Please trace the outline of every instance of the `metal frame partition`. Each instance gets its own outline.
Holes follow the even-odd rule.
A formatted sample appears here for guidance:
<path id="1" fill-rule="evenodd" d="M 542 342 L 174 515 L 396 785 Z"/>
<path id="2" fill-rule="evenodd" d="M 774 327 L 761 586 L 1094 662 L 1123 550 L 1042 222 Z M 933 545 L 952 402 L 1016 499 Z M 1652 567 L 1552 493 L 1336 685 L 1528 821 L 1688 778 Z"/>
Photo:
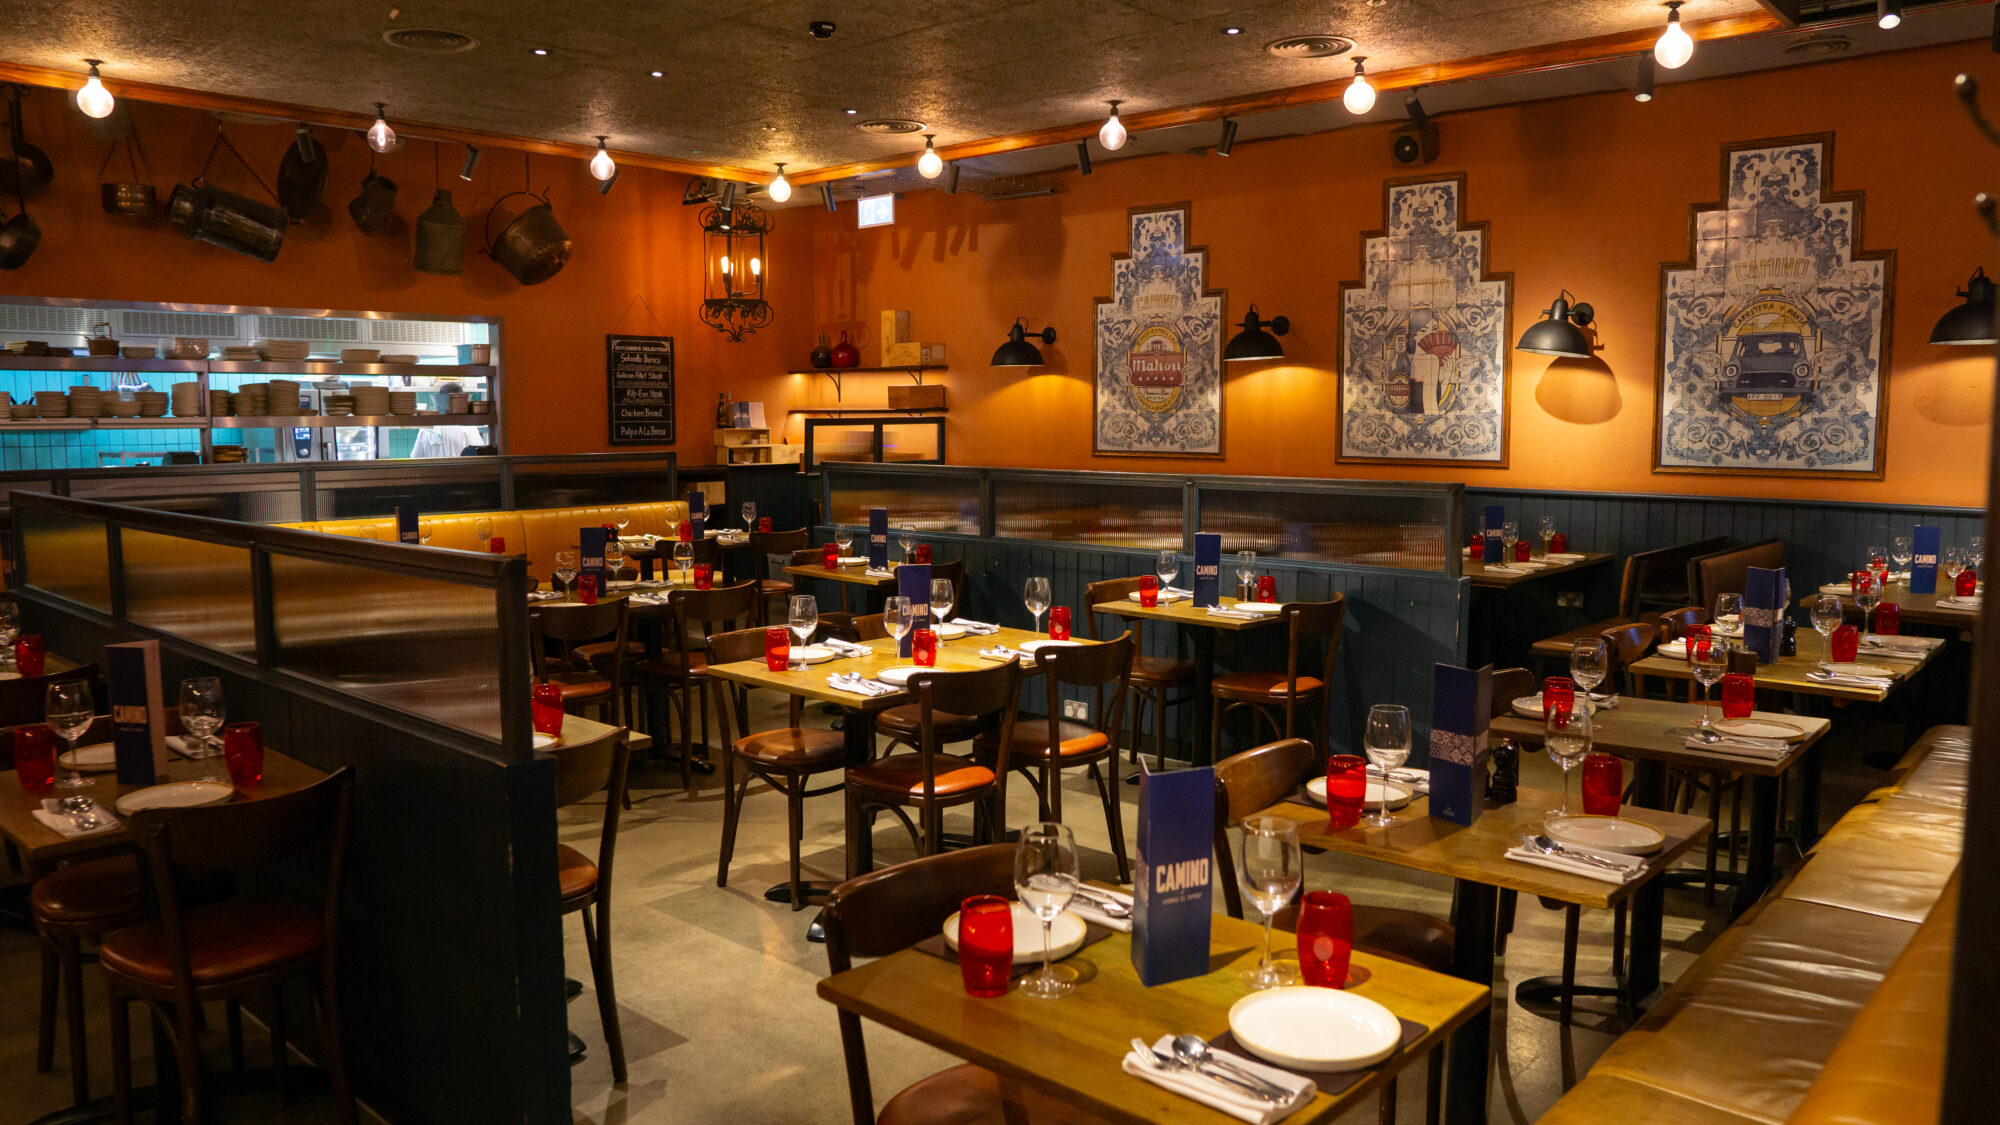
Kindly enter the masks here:
<path id="1" fill-rule="evenodd" d="M 24 631 L 42 633 L 50 650 L 87 661 L 106 643 L 146 639 L 159 642 L 165 691 L 186 675 L 221 676 L 231 719 L 258 720 L 271 747 L 325 771 L 351 765 L 358 787 L 347 861 L 342 988 L 349 1062 L 358 1093 L 391 1120 L 407 1121 L 499 1120 L 565 1122 L 570 1119 L 562 943 L 556 891 L 554 763 L 532 747 L 528 701 L 529 658 L 525 560 L 334 536 L 32 493 L 14 494 L 12 542 Z"/>

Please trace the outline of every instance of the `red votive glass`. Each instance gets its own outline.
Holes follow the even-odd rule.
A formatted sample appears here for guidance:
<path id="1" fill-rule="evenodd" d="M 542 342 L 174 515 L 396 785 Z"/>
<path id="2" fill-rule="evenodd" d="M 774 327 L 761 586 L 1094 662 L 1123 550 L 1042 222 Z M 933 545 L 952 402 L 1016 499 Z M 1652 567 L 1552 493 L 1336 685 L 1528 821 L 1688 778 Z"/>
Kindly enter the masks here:
<path id="1" fill-rule="evenodd" d="M 1483 532 L 1479 531 L 1475 531 L 1470 534 L 1469 546 L 1476 556 L 1483 550 L 1484 538 Z"/>
<path id="2" fill-rule="evenodd" d="M 1142 607 L 1152 608 L 1158 606 L 1159 586 L 1158 579 L 1150 574 L 1141 577 L 1139 592 L 1139 600 Z"/>
<path id="3" fill-rule="evenodd" d="M 488 539 L 488 552 L 494 554 L 505 554 L 506 550 L 504 537 L 494 536 Z"/>
<path id="4" fill-rule="evenodd" d="M 1834 630 L 1830 639 L 1830 660 L 1836 663 L 1851 663 L 1857 660 L 1860 633 L 1854 626 L 1843 624 Z"/>
<path id="5" fill-rule="evenodd" d="M 760 532 L 771 532 L 773 529 L 772 518 L 767 516 L 759 518 L 757 530 Z"/>
<path id="6" fill-rule="evenodd" d="M 1351 827 L 1358 823 L 1363 811 L 1367 785 L 1367 763 L 1363 757 L 1351 755 L 1335 755 L 1328 758 L 1327 775 L 1327 803 L 1330 825 L 1337 830 Z"/>
<path id="7" fill-rule="evenodd" d="M 1879 635 L 1897 635 L 1900 631 L 1900 606 L 1893 603 L 1883 602 L 1878 605 L 1874 613 L 1874 632 Z"/>
<path id="8" fill-rule="evenodd" d="M 789 663 L 789 651 L 791 646 L 790 631 L 784 627 L 770 627 L 765 630 L 765 652 L 768 670 L 775 672 L 785 671 Z"/>
<path id="9" fill-rule="evenodd" d="M 1742 673 L 1727 673 L 1721 678 L 1720 687 L 1721 708 L 1724 719 L 1740 719 L 1749 717 L 1754 708 L 1755 689 L 1754 676 Z"/>
<path id="10" fill-rule="evenodd" d="M 15 648 L 17 670 L 22 677 L 37 677 L 44 674 L 45 658 L 43 635 L 37 634 L 22 634 L 16 639 Z"/>
<path id="11" fill-rule="evenodd" d="M 264 752 L 260 724 L 252 721 L 227 724 L 223 729 L 223 745 L 225 764 L 232 781 L 239 788 L 252 788 L 260 785 L 263 778 Z"/>
<path id="12" fill-rule="evenodd" d="M 922 667 L 934 667 L 936 663 L 938 638 L 934 629 L 920 628 L 911 632 L 911 651 L 913 664 Z"/>
<path id="13" fill-rule="evenodd" d="M 1954 594 L 1961 597 L 1975 596 L 1977 592 L 1978 578 L 1977 573 L 1974 569 L 1968 568 L 1961 571 L 1955 581 Z"/>
<path id="14" fill-rule="evenodd" d="M 1542 697 L 1543 717 L 1545 721 L 1551 713 L 1567 713 L 1573 711 L 1575 704 L 1575 683 L 1567 676 L 1552 676 L 1545 679 Z"/>
<path id="15" fill-rule="evenodd" d="M 1581 787 L 1583 809 L 1587 815 L 1616 816 L 1622 806 L 1623 779 L 1623 761 L 1613 754 L 1591 753 L 1584 760 Z"/>
<path id="16" fill-rule="evenodd" d="M 1256 600 L 1261 603 L 1276 603 L 1275 575 L 1261 575 L 1257 577 Z"/>
<path id="17" fill-rule="evenodd" d="M 932 547 L 927 544 L 917 544 L 912 547 L 912 563 L 929 565 L 932 561 Z"/>
<path id="18" fill-rule="evenodd" d="M 592 574 L 579 575 L 577 588 L 579 601 L 584 604 L 594 604 L 598 601 L 597 576 Z"/>
<path id="19" fill-rule="evenodd" d="M 1332 891 L 1312 891 L 1304 895 L 1297 921 L 1297 944 L 1302 978 L 1307 985 L 1339 989 L 1344 987 L 1348 976 L 1353 940 L 1353 924 L 1351 903 L 1347 896 Z"/>
<path id="20" fill-rule="evenodd" d="M 994 894 L 968 897 L 962 903 L 959 915 L 958 956 L 964 985 L 969 995 L 980 998 L 996 998 L 1006 992 L 1012 969 L 1014 944 L 1011 902 Z"/>
<path id="21" fill-rule="evenodd" d="M 1554 533 L 1549 542 L 1548 549 L 1549 553 L 1565 553 L 1569 550 L 1565 533 Z"/>
<path id="22" fill-rule="evenodd" d="M 1049 638 L 1053 640 L 1066 640 L 1071 638 L 1071 611 L 1069 607 L 1063 606 L 1052 607 L 1049 613 Z"/>
<path id="23" fill-rule="evenodd" d="M 1514 561 L 1530 561 L 1532 557 L 1531 550 L 1531 544 L 1525 540 L 1517 540 L 1514 547 Z"/>
<path id="24" fill-rule="evenodd" d="M 558 685 L 550 683 L 533 685 L 531 692 L 531 713 L 534 730 L 538 733 L 554 737 L 560 735 L 564 724 L 564 711 L 562 691 Z"/>
<path id="25" fill-rule="evenodd" d="M 680 541 L 687 542 L 692 542 L 692 524 L 686 520 L 679 523 L 677 530 L 677 536 Z"/>
<path id="26" fill-rule="evenodd" d="M 694 587 L 699 590 L 708 590 L 712 588 L 712 566 L 708 564 L 697 564 L 693 569 Z"/>
<path id="27" fill-rule="evenodd" d="M 1712 635 L 1712 629 L 1710 625 L 1704 624 L 1692 624 L 1687 627 L 1687 634 L 1685 640 L 1684 662 L 1691 662 L 1697 654 L 1697 645 L 1707 645 Z"/>
<path id="28" fill-rule="evenodd" d="M 823 546 L 823 565 L 825 569 L 832 570 L 837 568 L 839 557 L 839 546 L 835 543 L 829 542 Z"/>
<path id="29" fill-rule="evenodd" d="M 33 794 L 45 793 L 52 788 L 55 778 L 57 744 L 54 732 L 46 726 L 21 727 L 12 734 L 12 757 L 19 781 L 26 792 Z"/>

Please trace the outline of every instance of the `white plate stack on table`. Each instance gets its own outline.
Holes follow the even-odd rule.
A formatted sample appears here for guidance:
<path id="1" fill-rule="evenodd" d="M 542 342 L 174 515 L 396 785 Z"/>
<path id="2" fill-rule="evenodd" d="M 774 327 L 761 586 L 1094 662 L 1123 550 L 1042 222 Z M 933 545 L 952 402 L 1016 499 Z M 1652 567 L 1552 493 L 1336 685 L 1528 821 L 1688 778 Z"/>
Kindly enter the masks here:
<path id="1" fill-rule="evenodd" d="M 211 417 L 224 417 L 232 415 L 234 411 L 234 395 L 227 390 L 211 389 L 209 393 L 209 413 Z"/>
<path id="2" fill-rule="evenodd" d="M 93 386 L 81 385 L 71 387 L 68 394 L 70 417 L 95 418 L 103 414 L 103 391 Z"/>
<path id="3" fill-rule="evenodd" d="M 388 413 L 399 416 L 414 416 L 417 412 L 417 393 L 413 391 L 388 391 L 387 396 Z"/>
<path id="4" fill-rule="evenodd" d="M 379 349 L 354 348 L 341 350 L 339 354 L 340 361 L 344 363 L 367 364 L 381 362 L 381 353 Z"/>
<path id="5" fill-rule="evenodd" d="M 68 396 L 60 391 L 39 391 L 34 394 L 37 417 L 44 419 L 65 418 L 70 416 L 71 405 Z"/>
<path id="6" fill-rule="evenodd" d="M 329 417 L 344 417 L 353 415 L 356 411 L 355 397 L 351 394 L 330 394 L 322 396 L 322 413 Z"/>
<path id="7" fill-rule="evenodd" d="M 269 390 L 266 383 L 247 383 L 241 385 L 235 393 L 233 401 L 236 415 L 242 417 L 261 417 L 268 416 L 270 412 Z"/>
<path id="8" fill-rule="evenodd" d="M 172 414 L 177 417 L 195 417 L 201 415 L 202 395 L 200 384 L 193 380 L 171 384 L 168 394 Z"/>
<path id="9" fill-rule="evenodd" d="M 308 358 L 310 351 L 309 342 L 301 340 L 266 339 L 255 343 L 256 350 L 264 359 L 272 361 L 302 361 Z"/>

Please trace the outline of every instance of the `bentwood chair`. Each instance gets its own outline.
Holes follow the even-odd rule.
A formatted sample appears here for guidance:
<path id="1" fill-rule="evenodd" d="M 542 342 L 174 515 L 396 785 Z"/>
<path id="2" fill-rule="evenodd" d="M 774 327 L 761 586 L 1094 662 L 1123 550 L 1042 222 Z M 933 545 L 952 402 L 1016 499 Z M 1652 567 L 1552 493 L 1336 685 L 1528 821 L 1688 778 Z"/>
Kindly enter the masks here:
<path id="1" fill-rule="evenodd" d="M 1605 643 L 1607 655 L 1607 667 L 1605 679 L 1600 690 L 1616 694 L 1622 692 L 1630 694 L 1629 673 L 1630 665 L 1643 658 L 1652 651 L 1658 630 L 1654 624 L 1636 622 L 1603 629 L 1600 635 Z"/>
<path id="2" fill-rule="evenodd" d="M 621 727 L 587 743 L 559 746 L 548 752 L 554 763 L 557 807 L 576 804 L 602 791 L 606 796 L 598 849 L 595 860 L 567 844 L 558 844 L 558 887 L 561 914 L 580 912 L 604 1034 L 615 1083 L 627 1081 L 627 1067 L 617 1006 L 610 949 L 610 889 L 620 816 L 624 801 L 629 761 L 627 728 Z"/>
<path id="3" fill-rule="evenodd" d="M 944 810 L 973 802 L 986 806 L 975 814 L 976 832 L 997 840 L 1005 820 L 1005 788 L 1023 673 L 1016 659 L 992 667 L 973 671 L 920 673 L 911 677 L 908 685 L 919 719 L 913 752 L 891 754 L 847 768 L 845 776 L 848 877 L 872 870 L 872 813 L 887 809 L 903 823 L 921 856 L 941 851 Z M 943 754 L 944 720 L 965 720 L 981 725 L 991 719 L 998 728 L 995 754 L 988 765 L 969 757 Z M 915 808 L 919 817 L 914 823 L 904 809 Z"/>
<path id="4" fill-rule="evenodd" d="M 1129 696 L 1133 645 L 1130 633 L 1099 645 L 1047 648 L 1039 653 L 1039 669 L 1047 691 L 1045 716 L 1061 715 L 1063 686 L 1093 690 L 1101 699 L 1107 686 L 1112 690 L 1108 708 L 1100 706 L 1098 726 L 1047 717 L 1015 721 L 1008 763 L 1036 786 L 1041 820 L 1062 822 L 1062 771 L 1085 767 L 1100 796 L 1120 884 L 1130 881 L 1118 788 L 1117 756 L 1124 710 Z M 990 765 L 997 760 L 998 731 L 987 730 L 974 738 L 974 758 Z"/>
<path id="5" fill-rule="evenodd" d="M 1317 760 L 1317 749 L 1305 739 L 1290 738 L 1244 751 L 1216 763 L 1216 812 L 1214 834 L 1218 882 L 1223 886 L 1225 911 L 1232 917 L 1244 918 L 1228 829 L 1239 826 L 1243 819 L 1292 795 Z M 1369 906 L 1352 903 L 1353 947 L 1374 955 L 1448 974 L 1452 971 L 1456 932 L 1450 923 L 1419 911 Z M 1431 1051 L 1427 1071 L 1427 1119 L 1434 1122 L 1440 1113 L 1443 1072 L 1443 1045 Z M 1396 1084 L 1393 1079 L 1381 1092 L 1380 1121 L 1392 1124 L 1396 1118 Z M 1296 931 L 1297 901 L 1273 917 L 1273 928 Z"/>
<path id="6" fill-rule="evenodd" d="M 92 698 L 101 702 L 106 700 L 101 672 L 93 662 L 68 671 L 48 673 L 42 676 L 0 680 L 0 729 L 43 722 L 47 688 L 51 683 L 84 680 L 91 684 Z"/>
<path id="7" fill-rule="evenodd" d="M 135 814 L 128 823 L 142 856 L 158 912 L 156 919 L 112 933 L 100 946 L 99 961 L 109 986 L 114 1084 L 119 1120 L 129 1122 L 133 1111 L 129 1002 L 142 1000 L 174 1043 L 185 1121 L 198 1124 L 205 1118 L 199 1041 L 202 1003 L 261 993 L 268 998 L 274 1084 L 281 1105 L 289 1101 L 286 1074 L 287 1042 L 285 984 L 300 977 L 311 983 L 319 1012 L 319 1050 L 331 1085 L 337 1119 L 347 1125 L 356 1122 L 356 1106 L 346 1070 L 340 1011 L 339 951 L 341 884 L 353 785 L 352 769 L 346 768 L 294 793 L 204 807 L 147 809 Z M 240 897 L 197 907 L 183 902 L 184 877 L 266 866 L 324 850 L 325 858 L 316 902 L 271 896 Z"/>
<path id="8" fill-rule="evenodd" d="M 1326 733 L 1328 699 L 1326 683 L 1332 676 L 1345 612 L 1344 595 L 1337 593 L 1328 602 L 1288 602 L 1281 611 L 1287 627 L 1286 669 L 1282 672 L 1263 671 L 1233 672 L 1213 677 L 1210 693 L 1222 705 L 1213 708 L 1209 745 L 1211 753 L 1219 752 L 1221 727 L 1229 712 L 1245 707 L 1272 729 L 1273 738 L 1297 738 L 1306 719 L 1315 733 L 1314 744 L 1322 760 L 1328 751 Z M 1312 647 L 1318 647 L 1318 676 L 1307 674 Z M 1273 707 L 1282 715 L 1282 724 L 1269 711 Z"/>
<path id="9" fill-rule="evenodd" d="M 771 598 L 788 599 L 796 590 L 795 584 L 787 577 L 772 578 L 770 559 L 780 554 L 795 563 L 797 554 L 809 546 L 809 530 L 801 529 L 779 532 L 753 532 L 750 537 L 753 577 L 759 584 L 759 622 L 769 624 L 769 603 Z"/>
<path id="10" fill-rule="evenodd" d="M 829 967 L 835 975 L 851 969 L 855 958 L 878 958 L 900 951 L 936 933 L 967 896 L 987 894 L 1013 899 L 1014 845 L 988 844 L 914 860 L 851 878 L 834 889 L 823 916 Z M 838 1014 L 854 1125 L 1041 1125 L 1048 1122 L 1091 1123 L 1099 1119 L 977 1065 L 963 1063 L 920 1080 L 893 1096 L 876 1115 L 861 1018 L 843 1009 Z"/>
<path id="11" fill-rule="evenodd" d="M 803 832 L 803 806 L 805 798 L 839 791 L 839 781 L 818 789 L 807 789 L 811 777 L 841 770 L 845 764 L 845 737 L 840 731 L 802 727 L 803 698 L 791 695 L 788 727 L 757 732 L 749 730 L 747 686 L 711 677 L 710 684 L 726 742 L 730 742 L 732 717 L 740 733 L 723 759 L 722 776 L 725 806 L 717 873 L 717 887 L 726 886 L 743 803 L 752 779 L 762 780 L 786 797 L 792 910 L 803 909 L 806 897 L 800 875 L 800 851 Z M 722 664 L 763 658 L 763 629 L 749 629 L 712 635 L 709 639 L 711 657 Z"/>
<path id="12" fill-rule="evenodd" d="M 1165 770 L 1166 724 L 1167 707 L 1185 706 L 1193 701 L 1194 662 L 1184 659 L 1143 655 L 1143 620 L 1134 618 L 1127 622 L 1135 650 L 1131 676 L 1130 739 L 1127 752 L 1135 765 L 1141 748 L 1144 713 L 1148 703 L 1154 708 L 1154 734 L 1155 770 Z M 1088 584 L 1085 601 L 1086 607 L 1126 600 L 1142 586 L 1143 577 L 1106 580 Z M 1097 613 L 1092 609 L 1083 614 L 1086 635 L 1095 640 L 1100 639 Z M 1178 697 L 1171 695 L 1176 689 L 1191 689 Z"/>
<path id="13" fill-rule="evenodd" d="M 951 582 L 954 596 L 952 616 L 964 616 L 966 612 L 965 600 L 967 589 L 965 564 L 961 559 L 947 562 L 937 562 L 930 564 L 932 581 L 943 579 Z"/>
<path id="14" fill-rule="evenodd" d="M 656 740 L 667 733 L 671 724 L 671 706 L 678 701 L 680 714 L 681 779 L 685 790 L 692 790 L 693 760 L 697 744 L 693 740 L 694 714 L 699 712 L 704 759 L 709 736 L 707 708 L 702 704 L 709 660 L 707 642 L 709 635 L 741 627 L 757 614 L 758 587 L 754 581 L 707 590 L 677 589 L 669 594 L 670 621 L 666 628 L 666 647 L 660 658 L 641 661 L 637 669 L 651 701 L 652 732 Z"/>
<path id="15" fill-rule="evenodd" d="M 554 684 L 561 688 L 565 710 L 592 706 L 608 714 L 612 725 L 623 724 L 624 701 L 619 687 L 624 671 L 629 631 L 630 601 L 619 597 L 592 604 L 574 603 L 544 603 L 531 608 L 529 616 L 533 669 L 537 682 Z M 575 650 L 578 642 L 590 642 L 609 635 L 612 639 L 602 654 L 604 674 L 591 670 L 589 662 Z M 561 649 L 560 657 L 553 662 L 547 651 L 551 640 Z"/>

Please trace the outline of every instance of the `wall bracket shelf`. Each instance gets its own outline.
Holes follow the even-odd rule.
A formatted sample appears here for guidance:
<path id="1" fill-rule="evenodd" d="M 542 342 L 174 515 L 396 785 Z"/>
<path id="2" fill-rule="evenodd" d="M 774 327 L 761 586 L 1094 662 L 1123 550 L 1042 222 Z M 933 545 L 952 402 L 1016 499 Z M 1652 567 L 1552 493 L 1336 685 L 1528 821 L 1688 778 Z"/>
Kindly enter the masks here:
<path id="1" fill-rule="evenodd" d="M 949 366 L 942 364 L 919 364 L 865 367 L 796 369 L 787 373 L 795 375 L 824 375 L 832 381 L 836 390 L 836 400 L 840 402 L 843 390 L 842 382 L 845 375 L 855 373 L 870 374 L 893 373 L 899 372 L 908 374 L 916 385 L 922 385 L 924 371 L 946 371 Z"/>

